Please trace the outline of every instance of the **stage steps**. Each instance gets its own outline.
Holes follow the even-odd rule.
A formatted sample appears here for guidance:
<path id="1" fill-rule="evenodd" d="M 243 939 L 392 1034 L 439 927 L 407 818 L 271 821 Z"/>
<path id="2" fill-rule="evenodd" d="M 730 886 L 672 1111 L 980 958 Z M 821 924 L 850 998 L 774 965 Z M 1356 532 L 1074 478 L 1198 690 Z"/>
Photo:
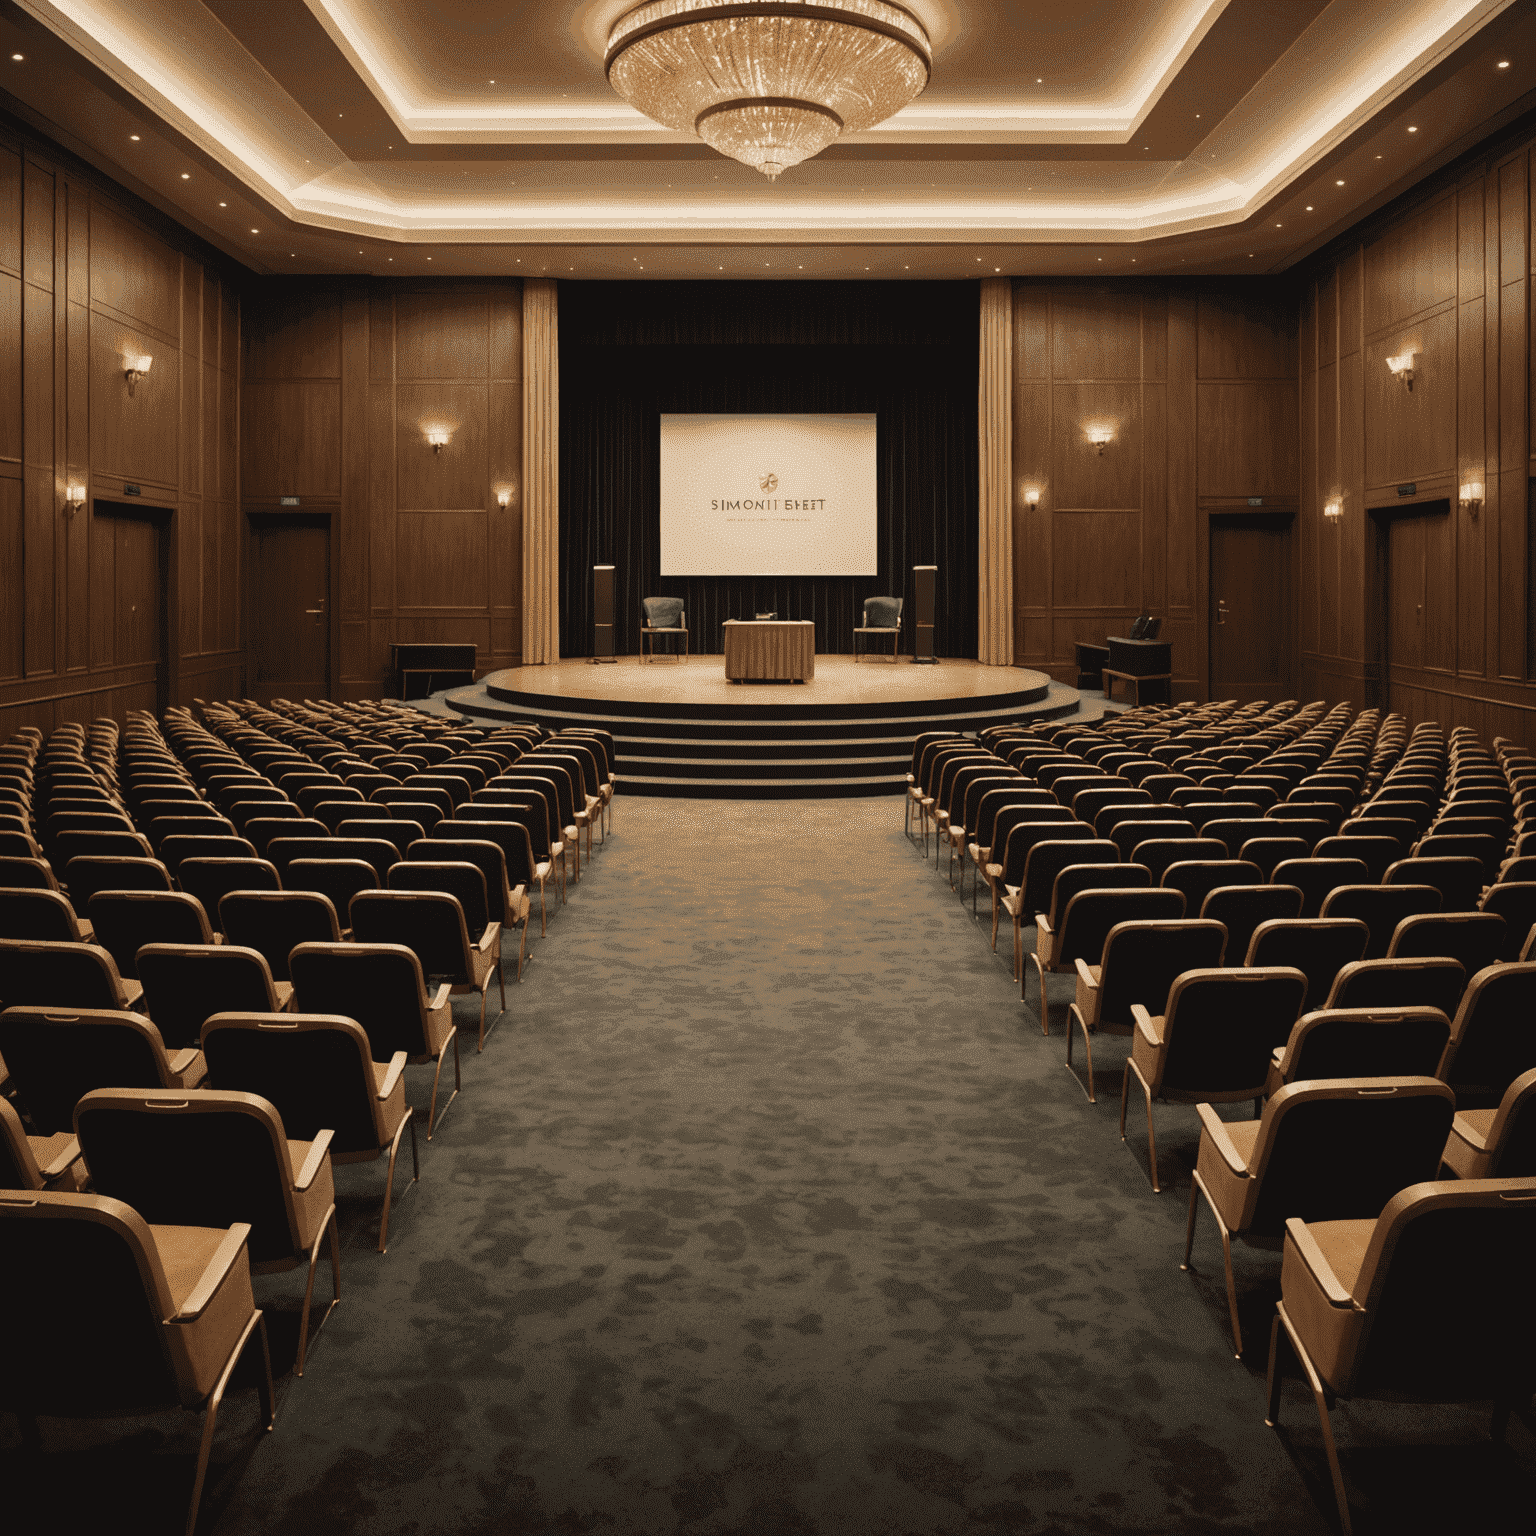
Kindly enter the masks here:
<path id="1" fill-rule="evenodd" d="M 614 733 L 622 793 L 691 798 L 780 798 L 861 797 L 903 793 L 915 734 L 942 728 L 970 734 L 988 726 L 1022 720 L 1054 719 L 1082 713 L 1078 691 L 1039 674 L 1020 673 L 1032 686 L 982 699 L 935 699 L 852 705 L 702 707 L 692 711 L 679 706 L 528 693 L 496 685 L 494 674 L 474 686 L 447 691 L 421 703 L 482 723 L 531 719 L 550 729 L 600 725 Z"/>

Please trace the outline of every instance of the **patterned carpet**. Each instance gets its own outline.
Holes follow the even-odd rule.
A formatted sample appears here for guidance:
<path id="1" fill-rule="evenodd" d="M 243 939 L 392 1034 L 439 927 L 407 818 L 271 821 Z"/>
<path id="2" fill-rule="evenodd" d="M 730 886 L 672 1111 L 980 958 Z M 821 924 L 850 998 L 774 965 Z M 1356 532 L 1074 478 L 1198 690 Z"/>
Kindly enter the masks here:
<path id="1" fill-rule="evenodd" d="M 281 1382 L 277 1431 L 256 1442 L 250 1392 L 228 1399 L 206 1527 L 222 1532 L 684 1533 L 688 1536 L 886 1536 L 891 1533 L 1326 1531 L 1332 1504 L 1311 1397 L 1291 1383 L 1281 1435 L 1263 1427 L 1263 1365 L 1279 1268 L 1274 1254 L 1238 1250 L 1249 1359 L 1231 1357 L 1216 1231 L 1202 1216 L 1195 1276 L 1178 1271 L 1197 1122 L 1191 1109 L 1158 1109 L 1165 1194 L 1150 1193 L 1143 1140 L 1121 1144 L 1114 1128 L 1123 1042 L 1106 1041 L 1097 1107 L 1063 1069 L 1064 1035 L 1043 1038 L 998 952 L 900 827 L 900 801 L 682 802 L 620 799 L 615 834 L 556 918 L 484 1055 L 466 1054 L 463 1093 L 422 1158 L 423 1180 L 398 1206 L 387 1257 L 372 1251 L 383 1165 L 340 1168 L 345 1298 L 314 1344 L 305 1379 Z M 1412 1529 L 1423 1518 L 1487 1519 L 1509 1495 L 1529 1498 L 1536 1457 L 1528 1422 L 1495 1450 L 1475 1409 L 1347 1407 L 1335 1415 L 1361 1532 Z M 48 1497 L 50 1530 L 94 1528 L 131 1497 L 174 1523 L 196 1430 L 191 1418 L 97 1427 L 47 1423 L 41 1464 L 0 1427 L 0 1472 L 20 1499 Z M 257 1281 L 270 1304 L 277 1366 L 290 1363 L 300 1274 Z M 413 1101 L 423 1105 L 428 1079 L 413 1068 Z"/>

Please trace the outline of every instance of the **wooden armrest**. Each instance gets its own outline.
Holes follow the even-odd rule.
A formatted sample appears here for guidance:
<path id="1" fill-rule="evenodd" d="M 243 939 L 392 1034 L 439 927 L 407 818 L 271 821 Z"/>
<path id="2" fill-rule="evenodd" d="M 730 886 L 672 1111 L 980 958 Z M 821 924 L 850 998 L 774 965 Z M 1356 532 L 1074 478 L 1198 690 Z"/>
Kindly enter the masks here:
<path id="1" fill-rule="evenodd" d="M 1001 876 L 1003 872 L 1003 866 L 999 864 L 987 863 L 984 867 L 988 879 L 995 882 L 997 878 Z"/>
<path id="2" fill-rule="evenodd" d="M 1287 1238 L 1294 1246 L 1299 1256 L 1331 1305 L 1342 1308 L 1353 1306 L 1353 1299 L 1339 1282 L 1322 1251 L 1310 1234 L 1304 1222 L 1297 1218 L 1288 1218 L 1285 1224 Z"/>
<path id="3" fill-rule="evenodd" d="M 46 1179 L 52 1179 L 57 1177 L 68 1169 L 81 1155 L 81 1149 L 77 1138 L 71 1134 L 57 1155 L 44 1164 L 40 1164 L 40 1171 Z"/>
<path id="4" fill-rule="evenodd" d="M 189 1047 L 167 1053 L 169 1067 L 173 1073 L 179 1074 L 184 1072 L 190 1068 L 198 1054 L 198 1048 Z"/>
<path id="5" fill-rule="evenodd" d="M 197 1284 L 185 1299 L 172 1320 L 180 1322 L 196 1320 L 209 1304 L 246 1244 L 251 1228 L 250 1224 L 237 1223 L 232 1225 L 214 1253 Z"/>
<path id="6" fill-rule="evenodd" d="M 500 937 L 500 924 L 491 921 L 486 927 L 475 946 L 479 951 L 484 952 L 491 948 L 494 943 L 499 943 Z"/>
<path id="7" fill-rule="evenodd" d="M 377 1089 L 377 1098 L 382 1101 L 387 1100 L 394 1091 L 402 1075 L 407 1062 L 407 1054 L 404 1050 L 393 1053 L 384 1079 Z"/>
<path id="8" fill-rule="evenodd" d="M 1047 937 L 1052 936 L 1053 931 L 1049 923 L 1047 914 L 1042 913 L 1036 915 L 1036 925 L 1038 930 L 1041 935 Z"/>
<path id="9" fill-rule="evenodd" d="M 334 1130 L 322 1129 L 310 1143 L 310 1150 L 301 1169 L 296 1176 L 295 1186 L 297 1190 L 305 1190 L 310 1186 L 328 1157 L 330 1146 L 334 1136 Z"/>
<path id="10" fill-rule="evenodd" d="M 1091 989 L 1098 990 L 1098 979 L 1093 974 L 1086 962 L 1080 957 L 1075 960 L 1076 971 L 1079 979 Z"/>
<path id="11" fill-rule="evenodd" d="M 451 994 L 451 984 L 444 981 L 428 999 L 428 1011 L 435 1012 L 448 1005 Z"/>
<path id="12" fill-rule="evenodd" d="M 1453 1121 L 1453 1133 L 1479 1153 L 1487 1151 L 1487 1137 L 1477 1130 L 1463 1114 L 1456 1114 Z"/>
<path id="13" fill-rule="evenodd" d="M 1208 1137 L 1216 1151 L 1233 1174 L 1245 1178 L 1249 1176 L 1247 1166 L 1231 1139 L 1224 1123 L 1211 1105 L 1200 1104 L 1196 1106 L 1200 1118 L 1204 1135 Z"/>
<path id="14" fill-rule="evenodd" d="M 1158 1048 L 1162 1042 L 1152 1023 L 1152 1017 L 1144 1005 L 1133 1003 L 1131 1010 L 1136 1029 L 1141 1036 L 1151 1047 Z"/>

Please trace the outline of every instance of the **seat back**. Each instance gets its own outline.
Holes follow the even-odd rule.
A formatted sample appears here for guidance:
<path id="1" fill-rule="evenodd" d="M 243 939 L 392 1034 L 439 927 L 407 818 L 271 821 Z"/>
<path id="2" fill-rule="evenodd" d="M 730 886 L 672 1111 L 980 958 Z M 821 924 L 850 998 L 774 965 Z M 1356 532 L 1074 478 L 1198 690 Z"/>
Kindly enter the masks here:
<path id="1" fill-rule="evenodd" d="M 680 597 L 643 597 L 642 604 L 645 616 L 645 627 L 655 629 L 674 629 L 682 627 L 686 601 Z M 891 599 L 867 599 L 865 604 L 866 624 L 871 603 L 887 602 Z"/>
<path id="2" fill-rule="evenodd" d="M 1240 852 L 1242 859 L 1253 864 L 1261 870 L 1265 879 L 1270 879 L 1275 868 L 1283 862 L 1296 862 L 1308 858 L 1313 842 L 1303 838 L 1290 836 L 1268 836 L 1249 839 L 1243 843 Z"/>
<path id="3" fill-rule="evenodd" d="M 1219 1098 L 1245 1097 L 1263 1089 L 1273 1050 L 1285 1042 L 1299 1014 L 1306 993 L 1307 977 L 1295 968 L 1226 968 L 1188 968 L 1173 980 L 1166 999 L 1165 1048 L 1156 1090 L 1166 1094 Z"/>
<path id="4" fill-rule="evenodd" d="M 1079 894 L 1091 890 L 1105 891 L 1146 890 L 1151 888 L 1151 875 L 1145 866 L 1107 863 L 1090 863 L 1066 865 L 1058 874 L 1053 884 L 1048 910 L 1048 919 L 1051 926 L 1060 936 L 1070 904 Z M 1092 945 L 1088 930 L 1089 912 L 1086 908 L 1078 917 L 1084 945 Z M 1099 933 L 1097 950 L 1082 950 L 1083 957 L 1095 963 L 1110 921 Z M 1080 840 L 1075 846 L 1084 848 L 1094 845 Z M 1067 969 L 1071 969 L 1072 956 L 1068 956 Z"/>
<path id="5" fill-rule="evenodd" d="M 1032 921 L 1034 914 L 1049 911 L 1059 877 L 1067 869 L 1118 865 L 1119 853 L 1109 840 L 1072 838 L 1044 841 L 1033 844 L 1025 863 L 1019 908 L 1026 923 Z"/>
<path id="6" fill-rule="evenodd" d="M 1273 820 L 1258 816 L 1251 817 L 1221 818 L 1205 821 L 1200 835 L 1208 838 L 1217 839 L 1224 843 L 1231 858 L 1240 858 L 1243 844 L 1252 839 L 1283 834 Z"/>
<path id="7" fill-rule="evenodd" d="M 1440 911 L 1441 893 L 1432 886 L 1410 884 L 1394 886 L 1349 886 L 1337 888 L 1329 894 L 1322 907 L 1322 917 L 1353 917 L 1363 921 L 1371 932 L 1366 951 L 1367 960 L 1385 957 L 1398 923 L 1409 916 Z"/>
<path id="8" fill-rule="evenodd" d="M 400 857 L 393 843 L 377 839 L 345 839 L 337 837 L 281 837 L 268 844 L 267 854 L 284 878 L 284 886 L 288 888 L 286 873 L 288 864 L 295 859 L 352 859 L 366 861 L 373 869 L 380 883 L 387 878 L 387 871 Z"/>
<path id="9" fill-rule="evenodd" d="M 1303 892 L 1302 918 L 1315 918 L 1320 915 L 1322 903 L 1329 893 L 1338 886 L 1369 883 L 1369 872 L 1363 861 L 1350 858 L 1322 858 L 1315 856 L 1305 858 L 1286 859 L 1275 865 L 1269 876 L 1273 883 L 1293 885 Z"/>
<path id="10" fill-rule="evenodd" d="M 1419 1006 L 1434 1007 L 1454 1018 L 1466 979 L 1461 962 L 1448 957 L 1426 957 L 1422 958 L 1366 959 L 1341 967 L 1323 1005 L 1329 1008 L 1393 1008 Z"/>
<path id="11" fill-rule="evenodd" d="M 865 599 L 863 606 L 863 624 L 866 629 L 899 629 L 903 608 L 903 599 L 889 596 L 878 596 Z"/>
<path id="12" fill-rule="evenodd" d="M 219 1011 L 277 1012 L 277 1002 L 267 962 L 258 950 L 234 945 L 193 946 L 150 944 L 139 950 L 138 965 L 146 1007 L 167 1045 L 174 1048 L 196 1046 L 204 1020 Z"/>
<path id="13" fill-rule="evenodd" d="M 276 865 L 264 859 L 184 859 L 177 871 L 177 879 L 183 890 L 199 900 L 210 922 L 217 925 L 220 901 L 229 891 L 275 891 L 281 888 Z"/>
<path id="14" fill-rule="evenodd" d="M 1369 928 L 1357 919 L 1296 919 L 1271 919 L 1256 926 L 1243 963 L 1248 966 L 1295 967 L 1309 978 L 1304 1010 L 1321 1007 L 1342 967 L 1361 958 L 1369 941 Z"/>
<path id="15" fill-rule="evenodd" d="M 288 1138 L 312 1141 L 324 1128 L 333 1131 L 332 1154 L 336 1159 L 379 1150 L 382 1131 L 375 1114 L 376 1088 L 368 1035 L 354 1019 L 333 1014 L 247 1014 L 231 1012 L 213 1015 L 203 1026 L 202 1040 L 211 1086 L 255 1095 L 273 1104 Z"/>
<path id="16" fill-rule="evenodd" d="M 101 891 L 92 897 L 87 912 L 95 932 L 95 941 L 111 953 L 121 976 L 137 979 L 137 953 L 145 944 L 212 945 L 214 936 L 207 916 L 197 898 L 182 892 L 140 891 Z"/>
<path id="17" fill-rule="evenodd" d="M 1379 883 L 1389 866 L 1407 854 L 1407 847 L 1394 837 L 1380 837 L 1361 834 L 1326 838 L 1314 847 L 1313 858 L 1331 860 L 1357 860 L 1365 864 L 1367 872 L 1366 883 Z"/>
<path id="18" fill-rule="evenodd" d="M 361 859 L 296 858 L 290 861 L 285 872 L 285 889 L 321 893 L 329 898 L 343 926 L 349 926 L 347 915 L 352 897 L 360 890 L 380 888 L 380 880 L 374 865 Z"/>
<path id="19" fill-rule="evenodd" d="M 114 1088 L 93 1090 L 75 1108 L 75 1128 L 97 1192 L 122 1201 L 153 1226 L 226 1228 L 238 1222 L 251 1225 L 247 1245 L 253 1264 L 293 1258 L 301 1242 L 293 1195 L 294 1176 L 283 1125 L 273 1105 L 252 1094 L 220 1090 L 136 1090 Z"/>
<path id="20" fill-rule="evenodd" d="M 38 1005 L 64 1009 L 118 1009 L 124 1006 L 125 992 L 111 953 L 97 945 L 70 942 L 0 939 L 0 1000 L 10 1006 Z"/>
<path id="21" fill-rule="evenodd" d="M 1354 1298 L 1365 1314 L 1357 1342 L 1332 1385 L 1343 1394 L 1393 1394 L 1437 1401 L 1523 1400 L 1536 1378 L 1536 1310 L 1529 1305 L 1530 1276 L 1536 1267 L 1536 1180 L 1491 1179 L 1417 1184 L 1401 1190 L 1382 1209 L 1356 1281 Z M 1475 1288 L 1476 1305 L 1449 1305 L 1446 1298 L 1466 1295 Z"/>
<path id="22" fill-rule="evenodd" d="M 1253 934 L 1262 923 L 1275 920 L 1295 919 L 1301 915 L 1302 894 L 1296 886 L 1271 885 L 1245 885 L 1214 888 L 1206 896 L 1197 915 L 1223 923 L 1228 931 L 1226 959 L 1233 966 L 1241 966 L 1246 958 Z"/>
<path id="23" fill-rule="evenodd" d="M 133 1413 L 175 1405 L 183 1399 L 163 1320 L 174 1316 L 176 1306 L 145 1221 L 128 1206 L 102 1195 L 0 1191 L 0 1241 L 7 1259 L 0 1267 L 0 1311 L 9 1318 L 69 1317 L 69 1327 L 17 1327 L 7 1331 L 5 1371 L 0 1374 L 0 1399 L 8 1409 L 70 1417 Z"/>
<path id="24" fill-rule="evenodd" d="M 1198 915 L 1206 897 L 1212 890 L 1223 887 L 1261 884 L 1264 878 L 1258 867 L 1247 861 L 1218 857 L 1171 862 L 1166 868 L 1159 883 L 1163 888 L 1180 890 L 1185 896 L 1185 912 Z"/>
<path id="25" fill-rule="evenodd" d="M 75 943 L 79 938 L 76 915 L 69 901 L 57 891 L 45 888 L 29 889 L 0 888 L 0 935 L 10 938 Z"/>
<path id="26" fill-rule="evenodd" d="M 1107 932 L 1102 953 L 1097 1018 L 1099 1025 L 1131 1026 L 1133 1004 L 1140 1004 L 1155 1016 L 1164 1013 L 1173 981 L 1187 971 L 1220 966 L 1227 934 L 1219 921 L 1170 918 L 1118 922 Z M 1178 892 L 1156 891 L 1145 893 L 1116 893 L 1173 897 L 1183 902 Z"/>
<path id="27" fill-rule="evenodd" d="M 1484 881 L 1481 863 L 1473 858 L 1444 856 L 1428 857 L 1415 856 L 1393 862 L 1384 874 L 1382 883 L 1387 886 L 1417 884 L 1434 886 L 1441 894 L 1441 912 L 1476 912 Z"/>
<path id="28" fill-rule="evenodd" d="M 1485 883 L 1496 879 L 1504 845 L 1503 839 L 1485 835 L 1443 835 L 1432 833 L 1420 840 L 1414 851 L 1418 857 L 1451 857 L 1476 859 L 1480 863 Z"/>
<path id="29" fill-rule="evenodd" d="M 1017 821 L 1008 831 L 1000 859 L 996 840 L 993 845 L 993 861 L 1003 864 L 1003 884 L 1017 887 L 1023 884 L 1025 868 L 1032 850 L 1041 843 L 1079 842 L 1084 843 L 1095 841 L 1092 829 L 1075 820 L 1053 821 L 1030 821 Z M 994 837 L 1001 831 L 1002 819 L 1000 815 Z"/>
<path id="30" fill-rule="evenodd" d="M 445 862 L 471 863 L 481 871 L 485 886 L 488 921 L 508 923 L 514 915 L 509 911 L 507 903 L 510 892 L 505 858 L 499 843 L 475 837 L 454 839 L 424 839 L 408 848 L 408 862 L 440 863 Z"/>
<path id="31" fill-rule="evenodd" d="M 1155 837 L 1136 842 L 1129 861 L 1144 865 L 1150 870 L 1154 883 L 1161 884 L 1168 869 L 1176 865 L 1225 859 L 1225 845 L 1216 840 L 1199 838 L 1167 838 Z"/>
<path id="32" fill-rule="evenodd" d="M 1506 926 L 1497 960 L 1505 961 L 1518 958 L 1532 927 L 1536 922 L 1536 880 L 1502 880 L 1489 888 L 1480 905 L 1481 912 L 1503 916 Z"/>
<path id="33" fill-rule="evenodd" d="M 286 891 L 236 891 L 222 898 L 219 914 L 221 926 L 229 943 L 255 950 L 265 958 L 274 981 L 289 981 L 288 956 L 300 942 L 340 942 L 342 935 L 338 912 L 329 896 L 317 892 L 290 890 Z"/>
<path id="34" fill-rule="evenodd" d="M 1457 1088 L 1459 1103 L 1497 1102 L 1511 1083 L 1536 1063 L 1536 963 L 1518 962 L 1488 966 L 1469 980 L 1454 1019 L 1451 1042 L 1438 1075 Z"/>
<path id="35" fill-rule="evenodd" d="M 510 822 L 521 826 L 527 831 L 532 861 L 541 862 L 551 859 L 549 826 L 545 803 L 537 794 L 529 792 L 516 803 L 489 803 L 473 802 L 460 808 L 454 819 L 458 825 L 486 820 Z"/>
<path id="36" fill-rule="evenodd" d="M 1408 958 L 1446 956 L 1461 960 L 1466 977 L 1470 978 L 1487 966 L 1499 962 L 1506 940 L 1506 923 L 1497 913 L 1453 911 L 1436 914 L 1421 914 L 1403 919 L 1396 927 L 1386 958 Z"/>
<path id="37" fill-rule="evenodd" d="M 1317 1010 L 1304 1015 L 1292 1030 L 1283 1064 L 1286 1081 L 1384 1077 L 1435 1077 L 1450 1034 L 1450 1017 L 1437 1007 L 1405 1006 L 1396 1008 L 1367 1007 Z"/>
<path id="38" fill-rule="evenodd" d="M 1278 1235 L 1290 1217 L 1311 1222 L 1370 1218 L 1401 1190 L 1437 1174 L 1455 1111 L 1454 1097 L 1446 1085 L 1422 1074 L 1371 1075 L 1332 1081 L 1295 1081 L 1279 1089 L 1266 1104 L 1249 1172 L 1260 1181 L 1247 1230 L 1254 1234 Z"/>
<path id="39" fill-rule="evenodd" d="M 424 977 L 464 984 L 472 980 L 473 968 L 464 913 L 456 897 L 436 889 L 427 891 L 391 889 L 358 893 L 351 905 L 351 923 L 356 941 L 363 944 L 408 946 L 418 958 Z"/>
<path id="40" fill-rule="evenodd" d="M 1488 1177 L 1536 1178 L 1536 1066 L 1515 1079 L 1506 1090 L 1488 1132 L 1486 1143 L 1489 1161 Z"/>
<path id="41" fill-rule="evenodd" d="M 416 954 L 407 945 L 359 943 L 302 945 L 289 957 L 296 993 L 296 1006 L 304 1013 L 334 1014 L 355 1020 L 367 1034 L 374 1062 L 385 1063 L 399 1050 L 416 1057 L 433 1054 L 427 1033 L 425 980 Z"/>
<path id="42" fill-rule="evenodd" d="M 445 893 L 458 901 L 470 943 L 477 943 L 489 922 L 485 873 L 476 864 L 459 861 L 402 861 L 390 870 L 389 889 L 416 892 L 428 891 Z"/>
<path id="43" fill-rule="evenodd" d="M 42 858 L 0 856 L 0 890 L 58 890 L 58 883 L 50 865 Z"/>
<path id="44" fill-rule="evenodd" d="M 169 1086 L 168 1068 L 159 1032 L 150 1021 L 131 1012 L 107 1009 L 62 1010 L 33 1005 L 9 1007 L 0 1016 L 0 1052 L 12 1076 L 20 1101 L 39 1135 L 66 1133 L 71 1129 L 74 1106 L 85 1093 L 102 1086 L 150 1088 Z"/>

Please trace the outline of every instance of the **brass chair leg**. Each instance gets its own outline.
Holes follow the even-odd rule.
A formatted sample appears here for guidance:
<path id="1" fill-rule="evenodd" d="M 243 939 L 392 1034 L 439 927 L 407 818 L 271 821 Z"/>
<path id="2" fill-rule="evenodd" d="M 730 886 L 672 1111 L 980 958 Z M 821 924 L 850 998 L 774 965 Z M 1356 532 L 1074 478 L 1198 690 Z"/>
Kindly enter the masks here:
<path id="1" fill-rule="evenodd" d="M 1197 1202 L 1200 1191 L 1200 1182 L 1197 1172 L 1192 1178 L 1186 1233 L 1186 1242 L 1183 1259 L 1180 1266 L 1181 1270 L 1189 1272 L 1197 1209 Z M 1122 1129 L 1124 1118 L 1124 1110 L 1122 1106 Z"/>
<path id="2" fill-rule="evenodd" d="M 1082 1029 L 1087 1062 L 1088 1081 L 1085 1090 L 1089 1103 L 1096 1103 L 1094 1076 L 1090 1034 L 1087 1024 L 1076 1004 L 1070 1005 L 1067 1026 L 1067 1069 L 1077 1076 L 1072 1060 L 1073 1038 L 1073 1026 L 1074 1022 Z M 1080 1078 L 1079 1085 L 1083 1086 Z"/>
<path id="3" fill-rule="evenodd" d="M 330 1238 L 330 1260 L 333 1282 L 333 1297 L 313 1332 L 318 1333 L 340 1299 L 340 1256 L 335 1207 L 333 1203 L 310 1251 L 306 1289 L 301 1316 L 299 1342 L 295 1368 L 295 1377 L 302 1377 L 307 1353 L 312 1296 L 321 1243 L 329 1231 Z"/>
<path id="4" fill-rule="evenodd" d="M 1279 1425 L 1282 1378 L 1280 1353 L 1281 1339 L 1281 1320 L 1278 1309 L 1272 1323 L 1267 1382 L 1266 1427 L 1275 1428 Z"/>
<path id="5" fill-rule="evenodd" d="M 268 1430 L 272 1428 L 275 1411 L 275 1395 L 273 1390 L 263 1312 L 258 1309 L 253 1314 L 227 1361 L 207 1401 L 193 1486 L 189 1503 L 186 1536 L 195 1536 L 198 1514 L 219 1412 L 223 1396 L 235 1367 L 244 1352 L 253 1332 L 259 1331 L 263 1357 L 264 1371 L 261 1399 Z"/>
<path id="6" fill-rule="evenodd" d="M 451 1028 L 449 1039 L 438 1053 L 433 1085 L 429 1103 L 427 1141 L 431 1140 L 461 1089 L 461 1068 L 458 1043 L 458 1033 L 456 1028 Z M 441 1072 L 449 1040 L 453 1045 L 455 1073 L 455 1084 L 453 1092 L 445 1104 L 441 1115 L 437 1115 L 435 1108 Z"/>
<path id="7" fill-rule="evenodd" d="M 1308 1380 L 1318 1413 L 1326 1453 L 1329 1464 L 1342 1530 L 1345 1536 L 1353 1536 L 1347 1496 L 1330 1419 L 1327 1389 L 1322 1382 L 1309 1355 L 1286 1318 L 1281 1304 L 1277 1309 L 1277 1315 L 1284 1321 L 1289 1342 Z"/>
<path id="8" fill-rule="evenodd" d="M 387 1179 L 382 1211 L 378 1250 L 381 1254 L 387 1252 L 387 1237 L 393 1194 L 393 1178 L 401 1139 L 408 1126 L 410 1132 L 413 1160 L 413 1174 L 410 1183 L 414 1184 L 419 1181 L 419 1157 L 414 1122 L 414 1110 L 407 1104 L 401 1124 L 397 1129 L 390 1146 L 387 1170 Z"/>

